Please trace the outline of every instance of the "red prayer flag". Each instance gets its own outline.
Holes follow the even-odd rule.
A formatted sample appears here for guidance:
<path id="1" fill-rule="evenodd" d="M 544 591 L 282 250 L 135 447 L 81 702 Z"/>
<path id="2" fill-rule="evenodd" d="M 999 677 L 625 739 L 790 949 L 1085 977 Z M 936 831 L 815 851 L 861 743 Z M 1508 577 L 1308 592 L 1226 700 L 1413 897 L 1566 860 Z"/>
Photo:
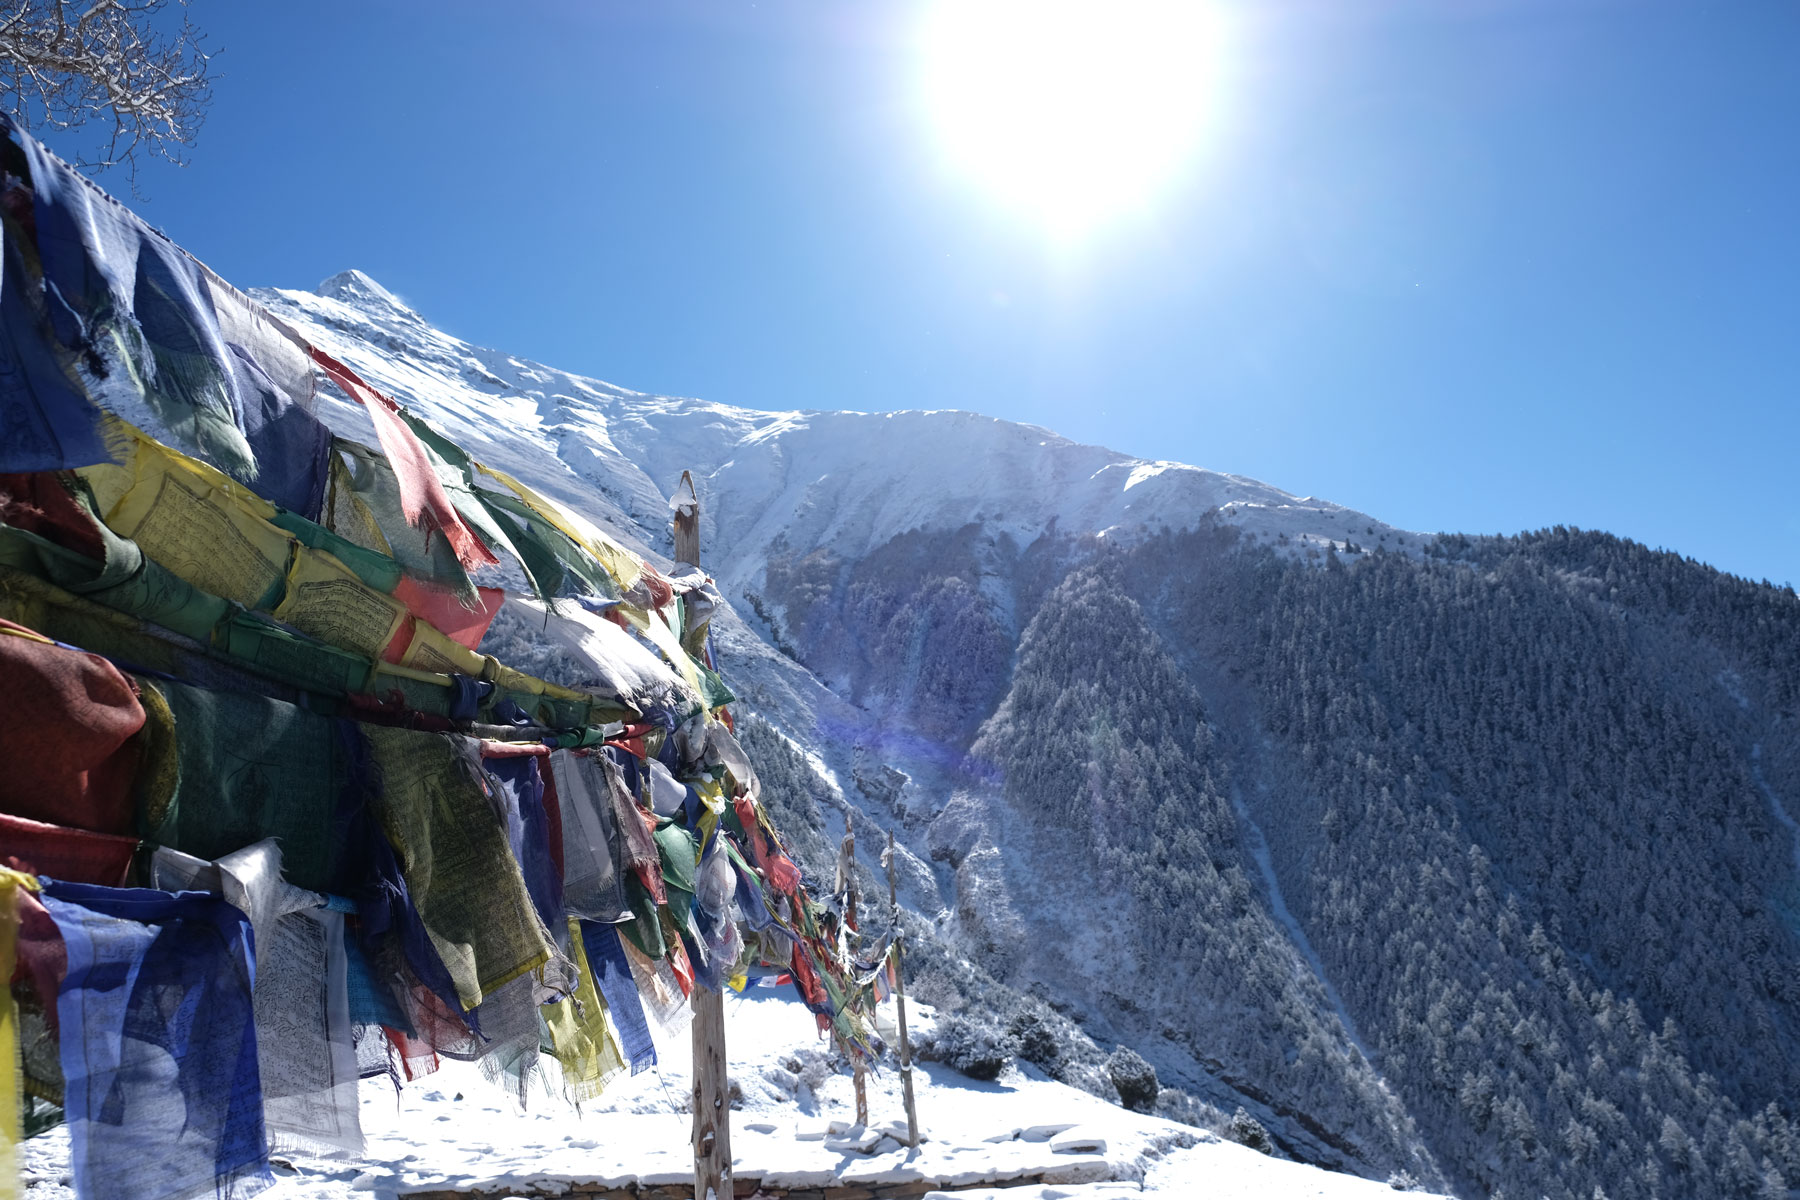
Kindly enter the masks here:
<path id="1" fill-rule="evenodd" d="M 89 832 L 0 813 L 0 864 L 11 864 L 14 869 L 62 880 L 114 887 L 125 886 L 138 838 Z"/>
<path id="2" fill-rule="evenodd" d="M 366 384 L 345 365 L 315 347 L 308 347 L 309 354 L 335 383 L 369 412 L 375 431 L 397 479 L 404 515 L 416 528 L 440 530 L 466 568 L 497 564 L 499 560 L 462 521 L 438 478 L 423 444 L 400 417 L 397 403 Z"/>
<path id="3" fill-rule="evenodd" d="M 23 626 L 0 619 L 0 677 L 8 683 L 0 698 L 0 811 L 36 821 L 106 833 L 126 834 L 134 829 L 134 783 L 141 756 L 141 743 L 135 738 L 146 719 L 133 683 L 105 658 L 60 645 Z"/>

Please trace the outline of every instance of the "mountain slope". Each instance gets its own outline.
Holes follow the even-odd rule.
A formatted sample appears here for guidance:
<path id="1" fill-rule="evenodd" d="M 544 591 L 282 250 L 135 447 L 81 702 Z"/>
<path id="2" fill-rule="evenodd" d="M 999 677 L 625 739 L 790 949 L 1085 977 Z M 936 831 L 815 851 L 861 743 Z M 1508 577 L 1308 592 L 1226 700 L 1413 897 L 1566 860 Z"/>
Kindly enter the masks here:
<path id="1" fill-rule="evenodd" d="M 314 293 L 264 292 L 257 298 L 482 458 L 573 505 L 640 550 L 666 550 L 669 491 L 691 469 L 702 500 L 704 556 L 732 603 L 715 621 L 722 666 L 741 695 L 747 738 L 808 866 L 824 872 L 841 831 L 899 840 L 903 900 L 919 936 L 914 987 L 984 1038 L 1100 1095 L 1114 1095 L 1105 1052 L 1129 1044 L 1160 1070 L 1164 1111 L 1219 1126 L 1241 1105 L 1287 1154 L 1382 1179 L 1396 1171 L 1470 1195 L 1772 1197 L 1800 1178 L 1800 1140 L 1780 1107 L 1800 1092 L 1800 600 L 1605 536 L 1561 531 L 1513 539 L 1422 538 L 1349 510 L 1226 474 L 1132 459 L 1035 428 L 957 412 L 760 412 L 636 393 L 472 346 L 443 334 L 361 273 L 345 272 Z M 320 413 L 347 437 L 373 437 L 358 410 L 325 396 Z"/>

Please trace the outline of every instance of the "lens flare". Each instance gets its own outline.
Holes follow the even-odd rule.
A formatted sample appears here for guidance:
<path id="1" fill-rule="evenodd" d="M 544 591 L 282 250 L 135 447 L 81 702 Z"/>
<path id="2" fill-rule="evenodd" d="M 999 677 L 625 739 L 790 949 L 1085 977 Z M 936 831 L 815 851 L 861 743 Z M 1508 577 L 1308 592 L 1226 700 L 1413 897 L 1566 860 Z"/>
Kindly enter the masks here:
<path id="1" fill-rule="evenodd" d="M 1192 160 L 1212 118 L 1220 31 L 1207 6 L 1194 0 L 943 0 L 928 15 L 924 39 L 924 98 L 939 140 L 950 162 L 1008 205 L 1034 215 L 1055 232 L 1073 235 L 1146 204 Z"/>

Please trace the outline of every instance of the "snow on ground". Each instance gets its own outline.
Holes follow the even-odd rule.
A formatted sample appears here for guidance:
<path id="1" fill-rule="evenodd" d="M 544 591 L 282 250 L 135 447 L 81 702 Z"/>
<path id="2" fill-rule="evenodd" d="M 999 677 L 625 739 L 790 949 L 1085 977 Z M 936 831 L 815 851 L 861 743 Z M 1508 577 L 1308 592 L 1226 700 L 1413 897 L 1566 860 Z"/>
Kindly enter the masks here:
<path id="1" fill-rule="evenodd" d="M 920 1064 L 914 1073 L 923 1144 L 910 1151 L 891 1136 L 905 1131 L 898 1075 L 890 1066 L 869 1079 L 870 1129 L 853 1129 L 853 1080 L 813 1035 L 813 1019 L 797 1002 L 780 995 L 756 993 L 727 1001 L 727 1042 L 733 1081 L 744 1094 L 731 1128 L 735 1173 L 781 1187 L 935 1181 L 962 1186 L 1042 1175 L 1044 1183 L 955 1191 L 960 1200 L 1096 1200 L 1117 1196 L 1364 1200 L 1395 1194 L 1384 1184 L 1276 1160 L 1195 1129 L 1119 1109 L 1031 1071 L 1010 1070 L 994 1083 L 975 1082 L 941 1065 Z M 524 1109 L 473 1065 L 454 1063 L 396 1093 L 382 1080 L 363 1081 L 361 1106 L 368 1147 L 359 1159 L 330 1161 L 279 1153 L 278 1186 L 263 1194 L 270 1200 L 384 1200 L 422 1189 L 551 1194 L 571 1182 L 677 1184 L 691 1177 L 687 1036 L 659 1046 L 660 1070 L 616 1081 L 599 1103 L 576 1110 L 537 1085 Z M 69 1200 L 67 1134 L 60 1127 L 24 1144 L 25 1200 Z M 914 1028 L 927 1027 L 932 1016 L 913 1006 Z"/>

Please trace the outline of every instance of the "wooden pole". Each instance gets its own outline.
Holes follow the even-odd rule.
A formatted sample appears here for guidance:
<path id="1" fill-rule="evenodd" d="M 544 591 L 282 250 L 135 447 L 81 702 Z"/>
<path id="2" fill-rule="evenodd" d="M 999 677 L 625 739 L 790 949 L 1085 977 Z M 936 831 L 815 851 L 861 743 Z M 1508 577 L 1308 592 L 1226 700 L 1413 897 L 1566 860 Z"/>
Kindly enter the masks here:
<path id="1" fill-rule="evenodd" d="M 699 566 L 699 503 L 690 472 L 683 470 L 681 484 L 686 486 L 691 496 L 685 501 L 679 498 L 679 484 L 676 499 L 677 506 L 673 520 L 674 557 L 677 562 Z"/>
<path id="2" fill-rule="evenodd" d="M 722 992 L 696 985 L 693 995 L 692 1041 L 694 1060 L 692 1097 L 695 1182 L 695 1200 L 729 1200 L 733 1196 L 731 1171 L 730 1126 Z"/>
<path id="3" fill-rule="evenodd" d="M 893 934 L 890 951 L 894 959 L 898 1027 L 900 1042 L 900 1070 L 908 1129 L 907 1146 L 917 1148 L 919 1137 L 912 1074 L 912 1053 L 907 1030 L 903 967 L 903 942 L 897 898 L 894 834 L 889 830 L 884 862 L 890 888 L 890 917 Z"/>
<path id="4" fill-rule="evenodd" d="M 845 897 L 844 917 L 846 950 L 855 946 L 851 939 L 857 937 L 859 891 L 855 873 L 855 835 L 853 830 L 847 830 L 840 851 L 838 866 L 837 892 Z M 859 1057 L 854 1066 L 855 1121 L 858 1126 L 866 1126 L 868 1122 L 868 1107 L 866 1087 L 866 1065 Z"/>
<path id="5" fill-rule="evenodd" d="M 694 1014 L 691 1031 L 693 1059 L 692 1096 L 695 1200 L 732 1200 L 730 1128 L 723 994 L 697 984 L 691 997 Z M 682 480 L 691 496 L 675 510 L 673 529 L 676 561 L 699 566 L 699 501 L 689 472 L 683 471 Z"/>

